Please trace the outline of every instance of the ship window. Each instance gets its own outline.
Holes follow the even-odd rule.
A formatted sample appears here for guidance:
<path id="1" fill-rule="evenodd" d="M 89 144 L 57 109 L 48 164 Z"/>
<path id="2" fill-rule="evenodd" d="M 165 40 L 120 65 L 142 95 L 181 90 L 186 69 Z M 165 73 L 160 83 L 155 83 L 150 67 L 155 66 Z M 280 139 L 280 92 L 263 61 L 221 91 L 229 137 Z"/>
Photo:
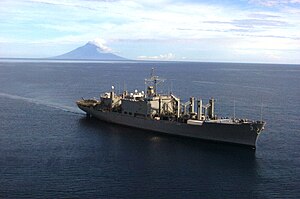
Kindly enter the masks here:
<path id="1" fill-rule="evenodd" d="M 130 113 L 129 111 L 129 115 L 132 115 L 131 111 Z"/>
<path id="2" fill-rule="evenodd" d="M 126 110 L 124 113 L 125 114 L 127 114 Z"/>

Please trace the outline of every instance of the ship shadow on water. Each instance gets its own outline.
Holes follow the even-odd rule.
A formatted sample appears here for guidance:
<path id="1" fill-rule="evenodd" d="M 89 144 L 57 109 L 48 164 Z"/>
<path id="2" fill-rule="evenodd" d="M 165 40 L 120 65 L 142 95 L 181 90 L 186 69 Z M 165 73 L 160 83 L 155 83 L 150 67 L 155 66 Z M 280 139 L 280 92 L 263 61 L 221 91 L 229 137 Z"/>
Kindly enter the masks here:
<path id="1" fill-rule="evenodd" d="M 96 134 L 100 137 L 99 140 L 105 140 L 110 148 L 110 150 L 118 150 L 115 159 L 124 158 L 128 161 L 124 165 L 129 164 L 130 166 L 126 172 L 131 172 L 132 175 L 138 175 L 154 187 L 157 179 L 169 185 L 170 191 L 174 191 L 174 187 L 180 187 L 178 191 L 186 189 L 195 189 L 199 190 L 204 198 L 216 197 L 215 194 L 227 192 L 233 196 L 240 197 L 263 197 L 256 190 L 260 189 L 258 183 L 260 179 L 259 173 L 260 169 L 259 163 L 256 159 L 255 150 L 251 148 L 238 145 L 225 144 L 178 136 L 170 135 L 113 124 L 101 121 L 94 118 L 86 118 L 84 117 L 79 119 L 80 126 L 90 133 Z M 231 191 L 239 189 L 238 196 Z M 120 173 L 125 168 L 119 168 Z M 249 190 L 254 190 L 250 194 Z M 160 197 L 164 195 L 156 195 Z"/>
<path id="2" fill-rule="evenodd" d="M 256 162 L 256 149 L 250 148 L 252 147 L 237 144 L 233 144 L 221 142 L 211 141 L 186 137 L 182 136 L 165 134 L 163 133 L 135 128 L 117 124 L 114 124 L 99 120 L 95 118 L 90 118 L 84 117 L 80 119 L 80 125 L 91 130 L 91 132 L 99 134 L 108 136 L 112 136 L 119 139 L 125 139 L 134 140 L 138 143 L 139 142 L 146 143 L 157 147 L 161 147 L 170 145 L 175 148 L 178 147 L 185 147 L 205 153 L 219 155 L 225 157 L 231 157 L 237 156 L 240 160 L 244 159 L 251 164 Z"/>

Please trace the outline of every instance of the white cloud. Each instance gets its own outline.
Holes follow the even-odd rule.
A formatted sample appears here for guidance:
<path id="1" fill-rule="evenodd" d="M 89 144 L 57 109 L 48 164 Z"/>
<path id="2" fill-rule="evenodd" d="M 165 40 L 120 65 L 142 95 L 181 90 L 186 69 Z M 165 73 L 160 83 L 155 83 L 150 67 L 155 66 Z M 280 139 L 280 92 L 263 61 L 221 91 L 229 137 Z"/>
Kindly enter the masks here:
<path id="1" fill-rule="evenodd" d="M 0 41 L 8 41 L 12 44 L 17 43 L 33 44 L 44 46 L 48 45 L 65 46 L 71 48 L 79 46 L 100 35 L 102 39 L 94 41 L 101 48 L 110 53 L 112 48 L 125 53 L 131 54 L 132 58 L 155 60 L 169 60 L 180 59 L 184 56 L 191 58 L 190 53 L 195 51 L 195 56 L 201 57 L 204 51 L 216 52 L 214 58 L 234 53 L 239 50 L 248 53 L 263 49 L 274 50 L 284 59 L 284 51 L 293 50 L 299 50 L 300 17 L 299 0 L 256 0 L 242 1 L 253 3 L 250 7 L 243 7 L 236 3 L 229 4 L 204 1 L 195 1 L 191 3 L 177 0 L 159 0 L 154 3 L 150 0 L 26 0 L 10 1 L 0 1 L 0 19 L 4 22 L 0 24 L 0 29 L 5 31 L 0 32 Z M 198 41 L 196 46 L 187 45 L 182 41 Z M 171 53 L 158 55 L 162 52 L 171 52 L 178 56 Z M 157 56 L 137 56 L 141 54 Z M 147 45 L 141 46 L 144 40 Z M 282 51 L 281 55 L 278 51 Z"/>
<path id="2" fill-rule="evenodd" d="M 106 41 L 103 39 L 99 38 L 95 38 L 93 41 L 89 41 L 89 43 L 91 43 L 95 45 L 101 49 L 102 51 L 107 52 L 112 52 L 112 49 L 110 48 L 106 45 Z"/>
<path id="3" fill-rule="evenodd" d="M 58 16 L 52 15 L 46 11 L 47 19 L 51 21 L 44 24 L 40 23 L 36 23 L 37 28 L 61 32 L 66 35 L 72 32 L 78 35 L 86 34 L 92 32 L 99 34 L 107 40 L 128 39 L 175 39 L 198 39 L 209 38 L 230 37 L 239 34 L 239 30 L 242 31 L 254 32 L 266 30 L 263 25 L 274 24 L 277 26 L 267 27 L 268 36 L 275 30 L 285 29 L 284 35 L 288 36 L 296 31 L 290 31 L 291 27 L 286 26 L 291 23 L 299 30 L 297 18 L 300 16 L 292 16 L 276 12 L 258 12 L 262 17 L 275 15 L 279 19 L 267 19 L 265 20 L 253 19 L 253 11 L 249 10 L 242 10 L 236 7 L 231 7 L 223 5 L 216 5 L 204 3 L 185 3 L 173 2 L 169 0 L 160 0 L 155 8 L 151 8 L 151 0 L 143 0 L 139 1 L 129 0 L 111 1 L 105 0 L 101 1 L 65 0 L 30 0 L 30 2 L 41 3 L 58 7 L 65 11 Z M 281 0 L 280 2 L 298 2 L 299 0 Z M 90 11 L 82 13 L 82 9 L 90 9 Z M 207 23 L 207 21 L 222 22 L 220 23 Z M 278 2 L 274 0 L 262 1 L 265 2 Z M 60 17 L 65 22 L 57 21 Z"/>
<path id="4" fill-rule="evenodd" d="M 248 2 L 253 3 L 255 3 L 261 5 L 269 7 L 282 5 L 293 4 L 300 4 L 300 0 L 251 0 Z"/>
<path id="5" fill-rule="evenodd" d="M 171 53 L 166 53 L 168 54 L 163 54 L 155 56 L 147 56 L 141 55 L 143 56 L 138 56 L 137 59 L 142 60 L 175 60 L 176 56 L 175 55 Z"/>

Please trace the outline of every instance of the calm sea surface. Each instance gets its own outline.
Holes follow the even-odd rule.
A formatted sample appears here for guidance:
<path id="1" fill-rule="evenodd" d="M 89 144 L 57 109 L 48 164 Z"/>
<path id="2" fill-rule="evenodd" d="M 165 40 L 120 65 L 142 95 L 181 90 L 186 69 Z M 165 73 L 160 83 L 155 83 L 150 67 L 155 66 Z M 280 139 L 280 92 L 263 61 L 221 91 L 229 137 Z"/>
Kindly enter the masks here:
<path id="1" fill-rule="evenodd" d="M 70 62 L 6 61 L 2 60 L 0 64 L 0 198 L 300 198 L 300 65 L 229 64 L 217 63 L 187 63 L 157 62 L 153 63 L 117 62 L 96 63 Z M 262 117 L 267 123 L 266 129 L 259 138 L 256 150 L 231 145 L 212 143 L 191 139 L 165 135 L 101 122 L 94 119 L 86 119 L 84 114 L 76 108 L 75 101 L 83 97 L 99 97 L 100 93 L 110 89 L 113 84 L 117 90 L 141 90 L 145 89 L 144 78 L 149 76 L 152 66 L 158 75 L 166 79 L 165 83 L 158 88 L 160 92 L 173 92 L 184 100 L 188 100 L 189 96 L 201 97 L 206 101 L 211 97 L 216 98 L 216 110 L 218 116 L 232 116 L 235 100 L 236 116 L 258 120 Z"/>

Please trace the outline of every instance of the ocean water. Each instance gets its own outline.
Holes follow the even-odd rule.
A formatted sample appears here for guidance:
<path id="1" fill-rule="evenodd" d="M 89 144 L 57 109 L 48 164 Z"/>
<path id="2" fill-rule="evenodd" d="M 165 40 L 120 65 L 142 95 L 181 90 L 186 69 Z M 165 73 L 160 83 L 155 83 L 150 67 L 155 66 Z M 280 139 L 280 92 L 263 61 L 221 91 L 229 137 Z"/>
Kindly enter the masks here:
<path id="1" fill-rule="evenodd" d="M 9 61 L 1 60 L 0 65 L 0 198 L 300 198 L 300 65 L 291 65 L 169 62 L 75 62 Z M 256 150 L 233 145 L 205 142 L 198 140 L 167 135 L 110 124 L 93 119 L 86 119 L 85 115 L 75 105 L 76 99 L 91 97 L 99 98 L 99 94 L 110 89 L 113 84 L 118 91 L 124 88 L 132 91 L 136 89 L 141 90 L 145 88 L 144 79 L 149 76 L 153 66 L 157 75 L 167 79 L 159 88 L 160 92 L 172 92 L 187 101 L 190 96 L 200 97 L 206 101 L 211 97 L 216 98 L 216 111 L 218 116 L 232 116 L 235 102 L 236 116 L 258 120 L 262 117 L 268 124 L 259 138 Z"/>

